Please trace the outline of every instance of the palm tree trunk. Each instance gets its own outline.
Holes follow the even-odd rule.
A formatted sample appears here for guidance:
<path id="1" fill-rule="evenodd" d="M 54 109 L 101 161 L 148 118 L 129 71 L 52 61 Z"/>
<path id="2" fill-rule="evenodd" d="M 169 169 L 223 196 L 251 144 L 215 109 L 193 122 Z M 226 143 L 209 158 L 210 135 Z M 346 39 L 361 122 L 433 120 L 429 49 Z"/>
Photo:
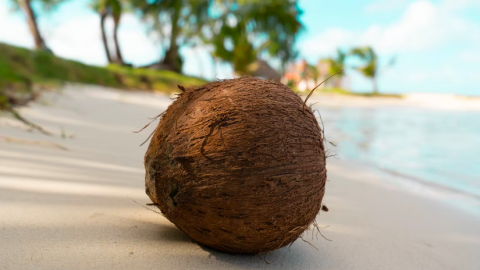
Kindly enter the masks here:
<path id="1" fill-rule="evenodd" d="M 212 68 L 213 74 L 213 80 L 217 79 L 217 61 L 214 55 L 212 53 L 213 65 L 213 70 Z"/>
<path id="2" fill-rule="evenodd" d="M 118 38 L 118 28 L 120 19 L 120 15 L 114 15 L 114 31 L 113 36 L 115 45 L 116 53 L 117 63 L 123 65 L 124 63 L 123 59 L 119 45 Z"/>
<path id="3" fill-rule="evenodd" d="M 108 63 L 112 63 L 112 60 L 108 46 L 108 43 L 105 30 L 105 21 L 107 17 L 107 12 L 104 10 L 99 12 L 101 17 L 100 25 L 101 29 L 102 39 L 104 47 L 105 52 L 107 57 Z"/>
<path id="4" fill-rule="evenodd" d="M 373 94 L 376 95 L 378 94 L 378 86 L 377 79 L 374 77 L 372 77 L 373 89 Z"/>
<path id="5" fill-rule="evenodd" d="M 24 11 L 27 18 L 28 26 L 29 24 L 29 29 L 34 39 L 35 47 L 38 50 L 49 50 L 40 34 L 38 26 L 36 21 L 36 17 L 30 3 L 30 0 L 20 0 L 20 5 L 21 7 Z"/>
<path id="6" fill-rule="evenodd" d="M 373 84 L 373 92 L 375 95 L 378 94 L 378 84 L 377 80 L 378 70 L 378 58 L 374 51 L 370 48 L 371 53 L 372 57 L 371 56 L 373 63 L 373 72 L 372 76 Z"/>
<path id="7" fill-rule="evenodd" d="M 167 52 L 163 61 L 165 65 L 166 65 L 176 72 L 181 72 L 181 66 L 178 60 L 179 60 L 177 40 L 180 32 L 180 27 L 179 29 L 178 22 L 180 17 L 181 5 L 181 1 L 177 0 L 175 2 L 174 12 L 172 16 L 171 25 L 171 29 L 170 46 Z"/>

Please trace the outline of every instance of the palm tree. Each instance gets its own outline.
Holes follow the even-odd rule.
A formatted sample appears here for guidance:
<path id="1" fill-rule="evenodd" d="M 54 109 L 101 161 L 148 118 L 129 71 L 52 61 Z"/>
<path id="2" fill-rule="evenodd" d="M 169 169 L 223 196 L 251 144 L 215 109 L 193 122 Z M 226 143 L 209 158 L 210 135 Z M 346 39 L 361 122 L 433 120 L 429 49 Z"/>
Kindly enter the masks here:
<path id="1" fill-rule="evenodd" d="M 47 51 L 51 51 L 46 44 L 41 34 L 37 23 L 36 16 L 35 12 L 32 7 L 32 0 L 13 0 L 15 4 L 19 6 L 23 11 L 26 17 L 29 28 L 30 31 L 34 40 L 35 49 Z M 53 7 L 63 0 L 41 0 L 43 7 L 47 9 Z"/>
<path id="2" fill-rule="evenodd" d="M 342 76 L 343 78 L 345 74 L 344 69 L 345 71 L 345 62 L 347 55 L 345 52 L 340 49 L 337 49 L 337 53 L 336 56 L 326 59 L 329 64 L 330 68 L 329 73 L 332 74 L 337 74 L 335 78 L 333 78 L 335 87 L 341 87 Z"/>
<path id="3" fill-rule="evenodd" d="M 109 0 L 112 12 L 112 15 L 114 23 L 114 27 L 113 36 L 115 48 L 116 55 L 116 59 L 117 63 L 123 65 L 124 61 L 121 52 L 118 40 L 118 29 L 122 13 L 122 5 L 119 0 Z"/>
<path id="4" fill-rule="evenodd" d="M 179 54 L 180 44 L 184 45 L 193 40 L 199 38 L 201 30 L 208 17 L 208 10 L 214 0 L 153 0 L 149 1 L 133 0 L 129 0 L 135 3 L 134 5 L 142 12 L 144 18 L 154 19 L 153 28 L 163 37 L 168 39 L 168 48 L 161 63 L 163 67 L 177 72 L 181 72 L 183 62 Z M 170 28 L 167 35 L 164 32 L 165 25 L 169 25 Z"/>
<path id="5" fill-rule="evenodd" d="M 100 25 L 102 37 L 102 41 L 108 62 L 111 63 L 124 64 L 123 58 L 121 52 L 118 40 L 118 29 L 120 20 L 122 13 L 122 3 L 118 0 L 93 0 L 95 1 L 91 4 L 92 8 L 98 12 L 100 16 Z M 107 16 L 112 16 L 114 22 L 113 37 L 115 48 L 115 59 L 111 56 L 108 44 L 105 27 L 105 20 L 109 17 Z"/>
<path id="6" fill-rule="evenodd" d="M 319 75 L 318 68 L 314 65 L 307 64 L 305 72 L 305 77 L 309 79 L 312 79 L 316 84 L 319 79 Z"/>
<path id="7" fill-rule="evenodd" d="M 105 19 L 106 21 L 108 15 L 107 13 L 107 9 L 104 7 L 98 7 L 95 9 L 99 11 L 98 12 L 100 16 L 100 24 L 102 39 L 102 41 L 107 59 L 108 63 L 112 63 L 112 57 L 111 57 L 108 45 L 108 41 L 106 36 L 105 25 Z"/>
<path id="8" fill-rule="evenodd" d="M 182 7 L 181 1 L 177 0 L 171 3 L 172 12 L 171 17 L 171 31 L 170 42 L 169 47 L 165 55 L 163 62 L 166 65 L 172 67 L 174 71 L 181 72 L 181 61 L 179 58 L 179 51 L 178 53 L 179 48 L 177 40 L 181 30 L 179 26 L 180 15 Z"/>
<path id="9" fill-rule="evenodd" d="M 373 88 L 373 93 L 378 95 L 378 86 L 377 82 L 378 68 L 378 57 L 376 53 L 373 48 L 368 46 L 369 47 L 363 47 L 355 48 L 351 50 L 350 54 L 359 58 L 363 62 L 363 66 L 357 68 L 364 76 L 372 80 Z"/>
<path id="10" fill-rule="evenodd" d="M 303 27 L 299 19 L 301 12 L 296 1 L 288 0 L 250 0 L 238 1 L 228 0 L 216 2 L 215 9 L 221 11 L 220 15 L 211 19 L 215 25 L 220 25 L 220 27 L 213 27 L 212 38 L 207 42 L 214 46 L 214 55 L 219 59 L 232 64 L 235 71 L 242 74 L 248 74 L 248 66 L 262 57 L 267 57 L 279 59 L 283 68 L 287 62 L 297 56 L 293 46 L 296 40 L 296 36 Z"/>

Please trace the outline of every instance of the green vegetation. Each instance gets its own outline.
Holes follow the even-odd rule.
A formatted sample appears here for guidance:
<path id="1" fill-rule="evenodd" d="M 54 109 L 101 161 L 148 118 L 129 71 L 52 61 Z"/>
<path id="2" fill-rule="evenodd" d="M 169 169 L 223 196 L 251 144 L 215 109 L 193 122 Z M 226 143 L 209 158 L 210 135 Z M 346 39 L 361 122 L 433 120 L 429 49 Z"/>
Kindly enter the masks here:
<path id="1" fill-rule="evenodd" d="M 398 94 L 386 94 L 375 92 L 362 93 L 354 92 L 341 88 L 324 88 L 319 91 L 319 93 L 339 94 L 342 95 L 358 96 L 369 97 L 387 97 L 398 98 L 402 98 L 402 95 Z"/>
<path id="2" fill-rule="evenodd" d="M 189 86 L 205 84 L 204 80 L 179 74 L 171 71 L 162 71 L 143 69 L 136 69 L 128 67 L 113 65 L 106 67 L 99 67 L 86 65 L 78 62 L 67 60 L 57 57 L 46 51 L 33 51 L 0 43 L 0 107 L 5 108 L 11 104 L 13 99 L 25 100 L 32 99 L 33 94 L 32 89 L 33 85 L 40 86 L 49 86 L 56 85 L 66 82 L 74 82 L 88 84 L 94 84 L 125 89 L 136 89 L 167 92 L 173 92 L 178 90 L 177 85 Z"/>
<path id="3" fill-rule="evenodd" d="M 221 1 L 222 4 L 217 4 L 216 9 L 223 11 L 217 18 L 211 18 L 211 22 L 212 38 L 206 40 L 206 42 L 212 44 L 214 49 L 213 53 L 213 57 L 232 64 L 234 70 L 239 74 L 252 74 L 248 69 L 249 65 L 257 61 L 262 56 L 267 56 L 271 58 L 279 60 L 283 67 L 297 55 L 294 46 L 297 35 L 303 27 L 299 19 L 301 12 L 296 1 L 261 0 L 235 1 Z M 215 27 L 215 25 L 221 25 L 221 27 Z"/>
<path id="4" fill-rule="evenodd" d="M 78 62 L 64 59 L 55 56 L 48 52 L 42 51 L 33 51 L 0 43 L 0 84 L 0 88 L 26 86 L 34 84 L 47 84 L 65 82 L 65 81 L 89 84 L 95 84 L 126 89 L 138 89 L 168 92 L 176 91 L 177 84 L 189 86 L 203 84 L 207 81 L 197 78 L 191 77 L 168 71 L 161 71 L 145 69 L 136 69 L 128 67 L 113 65 L 106 67 L 99 67 L 86 65 Z"/>
<path id="5" fill-rule="evenodd" d="M 373 87 L 373 93 L 374 95 L 378 94 L 378 82 L 377 82 L 379 74 L 381 71 L 379 68 L 378 58 L 379 58 L 377 54 L 372 47 L 366 46 L 368 47 L 363 47 L 353 48 L 350 53 L 352 56 L 356 57 L 362 61 L 363 65 L 357 68 L 356 69 L 363 74 L 367 78 L 371 79 Z M 395 64 L 395 60 L 393 57 L 388 64 L 387 68 Z"/>
<path id="6" fill-rule="evenodd" d="M 337 49 L 337 55 L 331 58 L 328 58 L 327 60 L 330 66 L 330 73 L 333 74 L 337 74 L 335 78 L 334 83 L 336 86 L 336 88 L 340 88 L 341 80 L 345 75 L 345 71 L 346 66 L 345 61 L 346 63 L 347 54 L 343 51 L 341 49 Z"/>
<path id="7" fill-rule="evenodd" d="M 364 76 L 372 80 L 373 89 L 373 93 L 376 94 L 378 93 L 377 79 L 378 71 L 378 57 L 375 51 L 370 47 L 358 47 L 360 48 L 355 48 L 351 50 L 351 55 L 357 57 L 364 62 L 363 66 L 357 68 L 357 70 L 361 72 Z"/>
<path id="8" fill-rule="evenodd" d="M 198 46 L 201 41 L 202 30 L 209 17 L 209 10 L 212 6 L 214 1 L 212 0 L 128 0 L 134 8 L 140 12 L 145 21 L 153 22 L 151 28 L 166 41 L 164 45 L 166 48 L 164 58 L 158 62 L 165 69 L 181 72 L 183 63 L 183 60 L 180 54 L 180 47 L 188 44 L 193 47 Z M 165 27 L 169 27 L 169 31 L 165 31 Z"/>
<path id="9" fill-rule="evenodd" d="M 299 20 L 298 16 L 301 12 L 296 1 L 286 0 L 245 0 L 241 1 L 231 0 L 222 1 L 206 0 L 127 0 L 142 15 L 146 23 L 151 22 L 151 28 L 166 41 L 164 45 L 166 48 L 164 57 L 159 62 L 162 68 L 181 72 L 183 60 L 179 52 L 181 46 L 187 45 L 192 47 L 201 46 L 212 47 L 210 53 L 214 61 L 219 60 L 231 64 L 235 72 L 239 74 L 249 74 L 248 66 L 266 57 L 279 60 L 284 65 L 290 60 L 294 59 L 296 54 L 293 46 L 297 35 L 303 26 Z M 165 30 L 168 25 L 169 31 Z"/>
<path id="10" fill-rule="evenodd" d="M 162 41 L 161 48 L 165 54 L 158 62 L 151 65 L 159 69 L 175 71 L 181 74 L 183 62 L 180 52 L 181 46 L 188 46 L 193 47 L 202 46 L 210 48 L 210 53 L 214 61 L 219 60 L 231 64 L 238 74 L 252 74 L 248 67 L 263 58 L 279 60 L 283 70 L 288 61 L 295 59 L 297 52 L 294 47 L 297 35 L 303 27 L 299 17 L 301 13 L 296 0 L 228 0 L 224 1 L 206 0 L 90 0 L 89 5 L 100 17 L 100 24 L 102 40 L 107 60 L 110 64 L 129 65 L 123 59 L 117 34 L 122 15 L 127 12 L 141 15 L 148 29 L 155 32 Z M 22 11 L 28 24 L 36 49 L 51 52 L 39 29 L 36 19 L 39 7 L 50 10 L 66 0 L 11 0 L 18 11 Z M 113 33 L 114 53 L 110 53 L 105 27 L 105 20 L 110 17 L 114 20 Z"/>
<path id="11" fill-rule="evenodd" d="M 353 92 L 349 90 L 343 88 L 337 87 L 329 87 L 327 88 L 320 88 L 315 90 L 314 94 L 327 94 L 344 95 L 348 96 L 369 97 L 384 97 L 397 98 L 401 98 L 404 96 L 400 94 L 386 94 L 382 93 L 364 92 Z M 305 95 L 309 94 L 311 90 L 308 90 L 304 92 L 299 91 L 297 88 L 289 86 L 292 90 L 298 94 Z"/>
<path id="12" fill-rule="evenodd" d="M 312 80 L 316 82 L 324 79 L 329 78 L 324 87 L 335 89 L 327 92 L 333 92 L 341 94 L 359 95 L 366 96 L 398 96 L 396 95 L 383 95 L 378 93 L 378 78 L 384 70 L 394 65 L 395 63 L 395 58 L 391 58 L 388 64 L 380 68 L 379 57 L 377 53 L 372 47 L 367 46 L 365 47 L 356 47 L 351 49 L 348 53 L 338 48 L 336 53 L 333 57 L 321 59 L 316 67 L 305 62 L 301 75 L 301 80 Z M 372 81 L 372 93 L 368 94 L 359 94 L 344 90 L 342 90 L 342 79 L 345 75 L 345 70 L 350 69 L 357 71 Z M 351 64 L 348 60 L 352 59 L 356 60 L 356 66 L 351 66 Z M 336 75 L 330 78 L 331 75 Z"/>

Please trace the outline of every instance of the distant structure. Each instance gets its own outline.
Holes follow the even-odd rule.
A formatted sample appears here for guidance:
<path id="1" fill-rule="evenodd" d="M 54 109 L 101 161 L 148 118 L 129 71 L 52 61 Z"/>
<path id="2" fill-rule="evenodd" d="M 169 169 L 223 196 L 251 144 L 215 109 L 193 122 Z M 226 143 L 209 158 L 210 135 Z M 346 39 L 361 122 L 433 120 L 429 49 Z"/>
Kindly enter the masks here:
<path id="1" fill-rule="evenodd" d="M 257 60 L 256 62 L 248 66 L 248 70 L 251 75 L 252 76 L 261 78 L 269 80 L 274 80 L 280 82 L 282 77 L 278 72 L 274 69 L 264 60 Z"/>
<path id="2" fill-rule="evenodd" d="M 285 73 L 281 80 L 285 84 L 296 88 L 300 91 L 305 91 L 313 88 L 321 82 L 331 76 L 331 62 L 328 60 L 321 60 L 315 65 L 309 65 L 305 59 L 297 62 L 291 63 L 287 66 Z M 323 84 L 320 88 L 348 88 L 349 86 L 348 79 L 336 76 L 330 79 Z"/>

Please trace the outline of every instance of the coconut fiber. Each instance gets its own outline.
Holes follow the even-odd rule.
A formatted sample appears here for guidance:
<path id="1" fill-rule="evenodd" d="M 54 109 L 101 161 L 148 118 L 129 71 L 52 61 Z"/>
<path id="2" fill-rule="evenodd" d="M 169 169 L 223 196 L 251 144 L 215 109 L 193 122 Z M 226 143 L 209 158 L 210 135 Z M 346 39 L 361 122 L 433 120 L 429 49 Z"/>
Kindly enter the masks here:
<path id="1" fill-rule="evenodd" d="M 166 111 L 154 133 L 145 157 L 146 179 L 146 193 L 165 216 L 181 230 L 203 245 L 222 251 L 232 253 L 255 254 L 277 249 L 294 241 L 311 225 L 320 209 L 325 190 L 326 174 L 326 160 L 321 129 L 311 109 L 303 106 L 303 101 L 290 89 L 282 84 L 255 78 L 243 78 L 216 82 L 194 89 L 185 89 Z"/>

